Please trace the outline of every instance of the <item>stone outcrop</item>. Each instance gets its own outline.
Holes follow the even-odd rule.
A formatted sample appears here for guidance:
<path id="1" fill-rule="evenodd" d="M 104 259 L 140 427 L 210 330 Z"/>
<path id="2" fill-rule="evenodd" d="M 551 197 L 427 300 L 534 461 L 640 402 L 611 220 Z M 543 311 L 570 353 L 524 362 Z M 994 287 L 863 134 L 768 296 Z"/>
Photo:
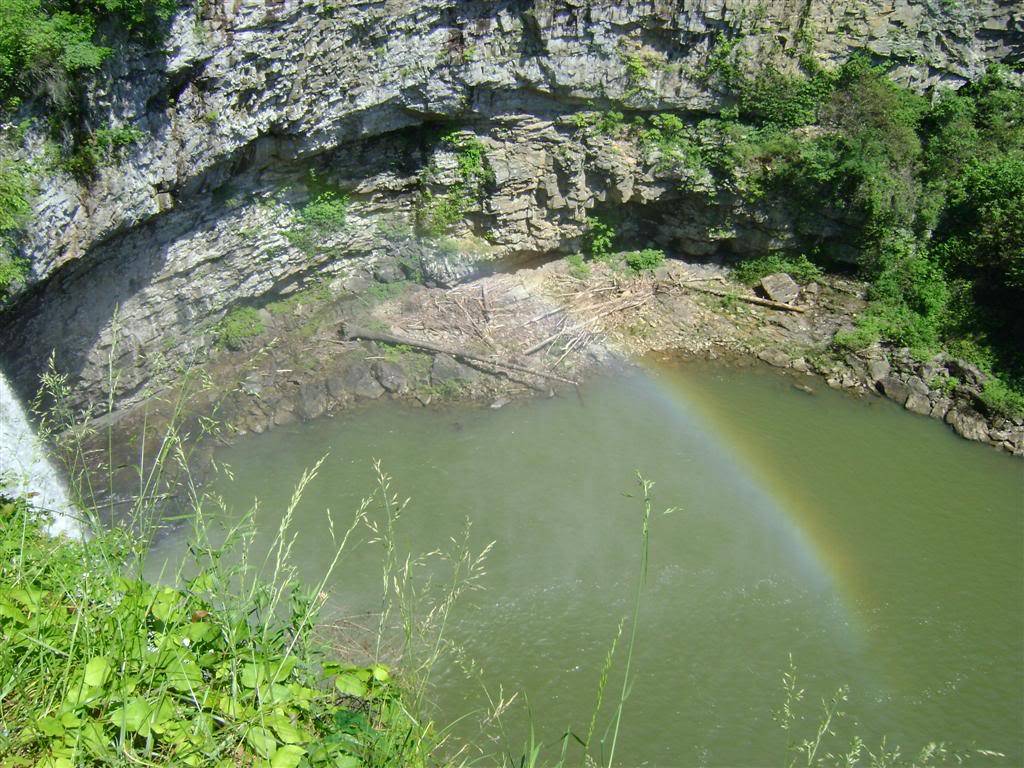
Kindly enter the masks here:
<path id="1" fill-rule="evenodd" d="M 441 0 L 264 3 L 220 0 L 180 11 L 163 52 L 127 47 L 108 62 L 90 92 L 89 119 L 94 125 L 135 125 L 149 137 L 85 187 L 62 175 L 45 176 L 22 248 L 32 264 L 32 286 L 0 321 L 0 359 L 23 393 L 32 391 L 51 351 L 84 399 L 98 391 L 112 355 L 119 373 L 117 397 L 125 403 L 140 397 L 156 374 L 208 347 L 213 325 L 233 306 L 287 294 L 315 278 L 355 288 L 411 271 L 439 284 L 455 283 L 486 262 L 523 260 L 574 247 L 588 213 L 617 206 L 656 243 L 682 255 L 702 257 L 724 252 L 751 253 L 784 246 L 791 231 L 787 210 L 680 192 L 679 178 L 661 172 L 631 144 L 579 131 L 572 115 L 588 109 L 707 114 L 726 106 L 729 99 L 708 83 L 707 68 L 724 38 L 756 58 L 790 62 L 807 51 L 823 63 L 838 63 L 862 47 L 894 61 L 893 77 L 918 86 L 963 83 L 991 62 L 1020 59 L 1024 38 L 1021 8 L 1011 0 L 950 3 L 933 0 L 868 0 L 864 3 L 619 0 L 515 0 L 500 3 Z M 483 195 L 464 201 L 467 226 L 450 240 L 422 242 L 407 235 L 424 191 L 424 169 L 440 191 L 458 185 L 458 164 L 439 136 L 453 128 L 479 138 L 494 176 Z M 323 181 L 345 190 L 351 199 L 345 228 L 303 239 L 301 210 Z M 321 409 L 320 394 L 311 392 L 299 404 L 300 415 Z"/>
<path id="2" fill-rule="evenodd" d="M 1024 419 L 1009 419 L 994 412 L 987 406 L 983 394 L 987 376 L 972 364 L 941 354 L 923 363 L 914 358 L 907 349 L 892 348 L 875 345 L 836 364 L 823 364 L 819 370 L 833 387 L 876 392 L 915 413 L 943 420 L 962 437 L 990 444 L 1016 455 L 1024 455 Z"/>

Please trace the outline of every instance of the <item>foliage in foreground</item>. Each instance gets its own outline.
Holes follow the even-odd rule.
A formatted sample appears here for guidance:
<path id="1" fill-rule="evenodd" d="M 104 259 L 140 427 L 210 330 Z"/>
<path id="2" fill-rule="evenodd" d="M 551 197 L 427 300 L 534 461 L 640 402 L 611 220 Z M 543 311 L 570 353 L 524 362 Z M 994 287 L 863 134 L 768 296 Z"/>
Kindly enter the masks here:
<path id="1" fill-rule="evenodd" d="M 4 499 L 0 505 L 0 749 L 1 766 L 121 765 L 125 759 L 142 764 L 208 765 L 327 766 L 350 768 L 378 764 L 381 748 L 394 757 L 394 737 L 412 740 L 413 726 L 403 713 L 399 695 L 385 666 L 355 667 L 324 658 L 310 638 L 320 602 L 317 595 L 248 577 L 244 565 L 227 566 L 223 550 L 200 538 L 192 543 L 194 575 L 177 587 L 156 585 L 141 577 L 141 542 L 123 530 L 100 531 L 87 541 L 48 538 L 25 502 Z M 414 749 L 406 749 L 404 759 L 414 758 Z"/>

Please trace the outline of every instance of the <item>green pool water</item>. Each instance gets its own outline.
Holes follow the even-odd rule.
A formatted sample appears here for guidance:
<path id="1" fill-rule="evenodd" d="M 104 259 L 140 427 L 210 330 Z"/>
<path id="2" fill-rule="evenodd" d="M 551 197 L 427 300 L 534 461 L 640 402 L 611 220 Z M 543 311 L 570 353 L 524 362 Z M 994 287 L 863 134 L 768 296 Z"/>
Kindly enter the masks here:
<path id="1" fill-rule="evenodd" d="M 805 695 L 798 735 L 811 735 L 820 701 L 845 683 L 851 690 L 833 749 L 858 733 L 874 747 L 883 735 L 909 752 L 934 739 L 1004 752 L 1006 766 L 1024 763 L 1024 462 L 954 436 L 946 427 L 879 399 L 858 400 L 815 384 L 814 396 L 793 388 L 793 379 L 764 368 L 741 369 L 650 359 L 642 373 L 593 381 L 575 395 L 488 409 L 464 407 L 435 410 L 388 403 L 242 440 L 217 456 L 233 468 L 234 480 L 217 488 L 239 512 L 258 497 L 257 523 L 268 532 L 276 526 L 301 470 L 329 454 L 296 513 L 296 559 L 305 578 L 315 579 L 333 553 L 323 511 L 328 507 L 343 519 L 375 485 L 371 460 L 380 458 L 398 493 L 413 499 L 401 523 L 401 546 L 418 553 L 444 546 L 471 521 L 471 542 L 477 549 L 494 540 L 481 591 L 474 592 L 457 608 L 447 634 L 483 672 L 469 677 L 458 663 L 441 662 L 432 695 L 442 722 L 484 707 L 481 683 L 528 698 L 537 738 L 553 743 L 567 727 L 582 735 L 590 719 L 601 665 L 620 620 L 630 612 L 640 549 L 640 505 L 634 497 L 636 470 L 655 482 L 655 510 L 671 506 L 679 511 L 652 520 L 649 573 L 642 597 L 632 690 L 625 709 L 616 761 L 624 765 L 755 766 L 781 764 L 787 737 L 770 714 L 782 704 L 781 676 L 792 654 Z M 379 607 L 380 547 L 364 543 L 351 550 L 332 583 L 331 612 L 356 617 Z M 520 705 L 504 718 L 515 750 L 527 737 L 527 712 Z M 455 731 L 482 744 L 469 717 Z M 608 698 L 621 686 L 621 662 L 611 673 Z M 161 546 L 173 555 L 173 537 Z"/>

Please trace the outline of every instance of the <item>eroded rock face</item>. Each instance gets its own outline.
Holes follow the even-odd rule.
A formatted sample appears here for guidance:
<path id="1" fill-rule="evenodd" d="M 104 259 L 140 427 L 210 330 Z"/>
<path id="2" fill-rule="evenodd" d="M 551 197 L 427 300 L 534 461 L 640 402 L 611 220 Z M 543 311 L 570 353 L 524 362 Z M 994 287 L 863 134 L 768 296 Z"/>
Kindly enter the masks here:
<path id="1" fill-rule="evenodd" d="M 859 5 L 781 0 L 756 3 L 542 0 L 498 3 L 449 0 L 389 0 L 380 3 L 208 2 L 178 14 L 164 54 L 130 48 L 108 63 L 89 99 L 93 124 L 135 125 L 150 136 L 85 188 L 62 176 L 44 178 L 22 249 L 31 261 L 35 286 L 0 322 L 0 359 L 23 393 L 31 393 L 51 351 L 83 399 L 96 396 L 112 354 L 121 372 L 117 399 L 131 402 L 167 360 L 179 361 L 207 346 L 210 327 L 238 302 L 288 293 L 313 276 L 362 285 L 374 271 L 390 280 L 411 270 L 441 285 L 461 281 L 482 263 L 521 259 L 575 247 L 588 212 L 619 206 L 661 246 L 693 258 L 718 252 L 757 253 L 786 246 L 792 230 L 787 210 L 679 192 L 679 178 L 659 171 L 632 146 L 613 137 L 581 135 L 571 115 L 586 109 L 715 113 L 724 103 L 704 74 L 720 35 L 733 38 L 752 58 L 791 61 L 808 29 L 814 29 L 813 56 L 825 63 L 838 63 L 859 47 L 896 60 L 895 78 L 922 86 L 974 78 L 991 62 L 1020 57 L 1024 35 L 1020 11 L 1012 0 L 959 3 L 871 0 Z M 407 237 L 429 166 L 438 192 L 458 183 L 458 163 L 438 136 L 453 127 L 478 137 L 494 175 L 483 196 L 465 202 L 466 227 L 451 242 L 422 244 Z M 300 210 L 316 192 L 310 171 L 351 194 L 346 226 L 303 244 Z M 823 222 L 823 236 L 834 236 L 838 223 Z"/>

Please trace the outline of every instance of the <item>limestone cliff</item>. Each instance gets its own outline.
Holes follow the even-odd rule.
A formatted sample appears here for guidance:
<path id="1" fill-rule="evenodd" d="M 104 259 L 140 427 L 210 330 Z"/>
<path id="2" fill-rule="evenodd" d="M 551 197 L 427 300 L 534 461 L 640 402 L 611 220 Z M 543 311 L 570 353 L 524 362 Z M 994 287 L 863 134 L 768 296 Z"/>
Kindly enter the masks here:
<path id="1" fill-rule="evenodd" d="M 162 52 L 125 46 L 91 85 L 88 118 L 93 125 L 133 125 L 147 137 L 86 185 L 54 172 L 42 177 L 33 220 L 20 246 L 32 264 L 31 286 L 0 320 L 0 356 L 23 393 L 31 390 L 51 350 L 87 396 L 103 378 L 109 349 L 119 336 L 120 397 L 130 401 L 160 367 L 206 345 L 209 328 L 234 304 L 289 292 L 314 277 L 354 279 L 364 272 L 413 263 L 435 281 L 455 281 L 482 262 L 524 260 L 574 247 L 588 210 L 628 206 L 631 221 L 672 252 L 694 256 L 782 247 L 791 233 L 789 213 L 779 204 L 754 206 L 681 191 L 679 181 L 627 143 L 579 129 L 578 112 L 614 109 L 630 113 L 672 112 L 693 118 L 728 107 L 729 98 L 708 75 L 725 45 L 786 68 L 801 54 L 833 66 L 860 48 L 889 59 L 894 78 L 921 88 L 975 78 L 991 62 L 1019 62 L 1024 51 L 1024 11 L 1015 0 L 866 0 L 856 3 L 827 0 L 684 0 L 455 2 L 451 0 L 215 1 L 180 10 Z M 440 137 L 453 129 L 477 137 L 494 177 L 465 207 L 465 222 L 452 239 L 425 242 L 408 236 L 417 207 L 458 183 L 458 157 Z M 351 195 L 347 225 L 309 247 L 288 234 L 301 227 L 300 210 L 313 192 L 312 178 Z M 42 154 L 40 136 L 27 142 Z"/>

